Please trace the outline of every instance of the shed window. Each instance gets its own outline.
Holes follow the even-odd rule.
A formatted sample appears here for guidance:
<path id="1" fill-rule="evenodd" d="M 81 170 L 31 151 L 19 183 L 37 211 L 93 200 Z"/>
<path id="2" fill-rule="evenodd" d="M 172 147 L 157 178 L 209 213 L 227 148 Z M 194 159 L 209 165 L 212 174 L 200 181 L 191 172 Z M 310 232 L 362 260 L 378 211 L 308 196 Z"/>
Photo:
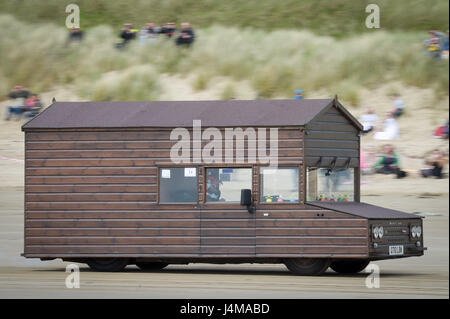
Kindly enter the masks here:
<path id="1" fill-rule="evenodd" d="M 197 169 L 190 167 L 180 167 L 176 168 L 160 168 L 159 173 L 159 198 L 161 203 L 195 203 L 198 201 L 197 180 Z"/>
<path id="2" fill-rule="evenodd" d="M 241 189 L 252 189 L 252 168 L 206 168 L 206 202 L 240 202 Z"/>
<path id="3" fill-rule="evenodd" d="M 261 198 L 260 202 L 265 203 L 297 203 L 299 200 L 299 169 L 295 167 L 281 167 L 277 168 L 263 167 L 261 170 Z"/>
<path id="4" fill-rule="evenodd" d="M 354 168 L 329 169 L 325 168 L 313 168 L 309 167 L 307 173 L 307 201 L 338 201 L 336 202 L 354 201 Z"/>

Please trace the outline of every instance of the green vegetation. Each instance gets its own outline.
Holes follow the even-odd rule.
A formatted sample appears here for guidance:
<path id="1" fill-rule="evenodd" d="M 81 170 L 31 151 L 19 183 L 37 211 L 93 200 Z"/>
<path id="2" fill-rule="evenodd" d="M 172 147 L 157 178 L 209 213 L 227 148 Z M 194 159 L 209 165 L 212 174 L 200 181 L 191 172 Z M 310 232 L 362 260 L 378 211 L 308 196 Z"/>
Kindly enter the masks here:
<path id="1" fill-rule="evenodd" d="M 0 0 L 0 8 L 2 13 L 14 14 L 22 20 L 28 22 L 51 22 L 63 27 L 66 17 L 65 8 L 68 3 L 79 4 L 81 12 L 81 28 L 88 28 L 102 24 L 108 24 L 118 28 L 126 21 L 141 25 L 150 21 L 158 23 L 189 21 L 197 28 L 206 28 L 213 24 L 237 27 L 250 27 L 268 30 L 283 29 L 308 29 L 323 35 L 342 36 L 353 33 L 369 32 L 363 24 L 367 15 L 365 9 L 368 3 L 378 4 L 381 12 L 381 27 L 385 30 L 401 30 L 416 31 L 432 29 L 448 29 L 449 2 L 445 0 L 285 0 L 136 0 L 73 0 L 69 1 L 53 0 L 40 1 L 24 0 Z"/>
<path id="2" fill-rule="evenodd" d="M 3 97 L 13 85 L 21 84 L 38 93 L 58 85 L 71 84 L 83 98 L 97 100 L 142 100 L 157 99 L 161 88 L 157 75 L 164 73 L 191 75 L 194 80 L 191 84 L 196 90 L 204 90 L 215 76 L 224 76 L 236 81 L 245 80 L 251 84 L 261 98 L 291 97 L 293 89 L 302 88 L 307 92 L 324 89 L 332 95 L 336 93 L 346 102 L 357 105 L 359 101 L 358 91 L 363 88 L 372 88 L 390 81 L 400 81 L 410 85 L 433 88 L 438 95 L 448 95 L 449 75 L 449 61 L 432 60 L 425 54 L 422 44 L 426 32 L 387 32 L 383 30 L 337 39 L 333 37 L 319 36 L 309 31 L 282 30 L 266 31 L 258 29 L 215 26 L 197 30 L 198 40 L 191 49 L 176 48 L 173 42 L 162 38 L 157 43 L 141 46 L 136 41 L 123 51 L 114 49 L 114 43 L 118 41 L 116 31 L 110 26 L 98 26 L 87 30 L 85 38 L 80 45 L 67 45 L 67 29 L 50 24 L 26 24 L 12 17 L 2 15 L 0 19 L 0 27 L 5 35 L 0 40 L 0 93 Z M 223 99 L 233 98 L 234 88 L 228 87 L 223 92 Z"/>

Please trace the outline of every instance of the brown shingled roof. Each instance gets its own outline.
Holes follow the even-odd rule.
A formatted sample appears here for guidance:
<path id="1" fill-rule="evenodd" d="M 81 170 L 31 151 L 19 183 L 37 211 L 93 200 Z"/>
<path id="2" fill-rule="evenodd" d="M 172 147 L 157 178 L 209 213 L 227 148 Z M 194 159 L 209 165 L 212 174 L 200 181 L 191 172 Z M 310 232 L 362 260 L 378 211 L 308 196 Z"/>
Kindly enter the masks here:
<path id="1" fill-rule="evenodd" d="M 192 127 L 192 120 L 201 120 L 204 127 L 210 126 L 215 127 L 252 126 L 291 126 L 304 125 L 314 118 L 321 111 L 333 103 L 333 99 L 305 99 L 303 100 L 235 100 L 213 101 L 182 101 L 170 102 L 162 101 L 140 102 L 55 102 L 39 115 L 24 125 L 21 129 L 58 128 L 87 128 L 164 127 Z"/>

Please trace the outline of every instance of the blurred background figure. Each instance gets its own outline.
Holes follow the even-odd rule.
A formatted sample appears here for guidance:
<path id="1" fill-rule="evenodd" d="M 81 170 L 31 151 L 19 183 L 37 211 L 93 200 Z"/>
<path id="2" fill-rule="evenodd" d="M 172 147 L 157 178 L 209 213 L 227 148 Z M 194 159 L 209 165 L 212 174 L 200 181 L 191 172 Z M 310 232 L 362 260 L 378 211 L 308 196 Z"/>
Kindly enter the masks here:
<path id="1" fill-rule="evenodd" d="M 435 138 L 439 138 L 448 139 L 449 137 L 449 120 L 447 120 L 446 124 L 441 126 L 437 127 L 433 133 L 433 137 Z"/>
<path id="2" fill-rule="evenodd" d="M 23 111 L 22 116 L 25 118 L 32 118 L 38 114 L 43 106 L 39 97 L 37 94 L 31 94 L 30 96 L 25 102 L 24 113 Z"/>
<path id="3" fill-rule="evenodd" d="M 137 30 L 133 29 L 133 27 L 131 23 L 125 23 L 122 30 L 120 32 L 119 36 L 122 40 L 122 42 L 117 44 L 116 47 L 120 49 L 125 47 L 129 42 L 130 41 L 136 38 L 136 36 Z"/>
<path id="4" fill-rule="evenodd" d="M 171 38 L 176 32 L 176 24 L 173 22 L 168 22 L 162 26 L 160 33 L 164 34 L 168 37 L 166 38 Z"/>
<path id="5" fill-rule="evenodd" d="M 68 42 L 69 44 L 74 43 L 79 43 L 82 41 L 83 37 L 83 31 L 79 28 L 74 27 L 69 31 Z"/>
<path id="6" fill-rule="evenodd" d="M 152 43 L 156 41 L 161 31 L 161 28 L 157 26 L 153 23 L 149 23 L 146 25 L 148 36 L 149 42 Z"/>
<path id="7" fill-rule="evenodd" d="M 439 32 L 435 30 L 430 30 L 429 32 L 429 36 L 427 40 L 425 40 L 425 45 L 427 52 L 432 58 L 439 59 L 441 56 L 441 52 L 443 48 L 445 39 L 445 35 L 441 32 Z"/>
<path id="8" fill-rule="evenodd" d="M 176 45 L 179 46 L 188 46 L 188 47 L 194 42 L 195 38 L 195 34 L 192 28 L 188 22 L 184 22 L 181 24 L 181 28 L 180 33 L 176 41 Z"/>
<path id="9" fill-rule="evenodd" d="M 366 134 L 370 132 L 376 128 L 376 125 L 378 121 L 378 117 L 371 108 L 368 108 L 364 114 L 360 116 L 360 121 L 363 126 L 363 134 Z"/>
<path id="10" fill-rule="evenodd" d="M 393 103 L 394 107 L 392 113 L 395 119 L 399 117 L 403 114 L 405 110 L 405 106 L 404 103 L 399 94 L 395 93 L 393 96 Z"/>
<path id="11" fill-rule="evenodd" d="M 20 117 L 21 115 L 24 111 L 25 103 L 26 99 L 30 96 L 30 92 L 22 86 L 20 85 L 16 85 L 8 95 L 9 98 L 13 100 L 13 101 L 7 108 L 7 112 L 5 118 L 5 120 L 9 120 L 12 116 L 16 116 Z"/>
<path id="12" fill-rule="evenodd" d="M 143 45 L 147 44 L 148 40 L 147 42 L 149 36 L 148 32 L 147 25 L 146 25 L 140 29 L 138 33 L 139 44 L 142 45 Z"/>
<path id="13" fill-rule="evenodd" d="M 397 154 L 393 145 L 389 144 L 383 145 L 383 151 L 379 159 L 373 166 L 377 174 L 396 174 L 397 178 L 402 178 L 407 176 L 406 172 L 402 171 L 399 166 L 399 159 Z"/>
<path id="14" fill-rule="evenodd" d="M 386 117 L 383 123 L 383 129 L 382 131 L 378 131 L 374 134 L 373 138 L 376 140 L 389 140 L 398 139 L 400 136 L 399 128 L 397 123 L 394 117 L 392 112 L 386 112 Z"/>
<path id="15" fill-rule="evenodd" d="M 139 42 L 141 45 L 150 43 L 154 43 L 157 39 L 160 31 L 158 27 L 156 27 L 154 23 L 147 23 L 139 32 Z"/>
<path id="16" fill-rule="evenodd" d="M 438 149 L 434 149 L 426 156 L 425 161 L 425 167 L 421 169 L 421 175 L 426 178 L 429 177 L 443 178 L 443 170 L 448 161 L 448 159 L 443 152 Z"/>
<path id="17" fill-rule="evenodd" d="M 441 59 L 448 60 L 449 58 L 449 30 L 447 30 L 446 33 L 443 43 L 443 46 L 441 52 Z"/>
<path id="18" fill-rule="evenodd" d="M 370 144 L 363 147 L 361 148 L 360 155 L 360 162 L 361 172 L 363 175 L 367 175 L 375 173 L 374 172 L 374 168 L 375 164 L 377 161 L 377 150 L 375 146 Z"/>
<path id="19" fill-rule="evenodd" d="M 300 89 L 296 89 L 295 91 L 294 89 L 294 95 L 293 99 L 296 100 L 304 99 L 304 94 L 303 96 L 304 90 Z"/>

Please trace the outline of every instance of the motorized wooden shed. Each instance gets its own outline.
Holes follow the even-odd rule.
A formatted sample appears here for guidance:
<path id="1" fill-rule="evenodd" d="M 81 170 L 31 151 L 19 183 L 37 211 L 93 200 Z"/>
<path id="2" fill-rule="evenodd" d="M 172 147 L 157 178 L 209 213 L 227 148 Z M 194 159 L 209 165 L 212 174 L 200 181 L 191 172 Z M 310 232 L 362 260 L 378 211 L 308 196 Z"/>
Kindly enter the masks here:
<path id="1" fill-rule="evenodd" d="M 306 99 L 302 100 L 202 101 L 170 102 L 56 102 L 22 127 L 25 134 L 25 257 L 46 259 L 87 260 L 91 258 L 123 258 L 130 263 L 142 261 L 177 262 L 201 260 L 228 262 L 243 260 L 261 262 L 295 258 L 376 259 L 422 255 L 423 250 L 410 235 L 412 226 L 421 226 L 421 219 L 417 216 L 360 203 L 359 161 L 361 124 L 335 99 Z M 267 129 L 265 147 L 270 148 L 270 128 L 277 131 L 277 168 L 270 167 L 271 154 L 263 160 L 258 156 L 254 161 L 232 162 L 226 160 L 226 130 L 239 128 L 246 134 L 235 134 L 232 155 L 240 151 L 247 156 L 252 152 L 246 133 Z M 201 133 L 210 128 L 220 133 L 225 146 L 219 158 L 212 162 L 196 157 L 193 122 L 201 120 Z M 190 154 L 175 164 L 170 152 L 180 139 L 172 137 L 175 129 L 182 129 L 192 137 Z M 251 189 L 254 215 L 235 199 L 240 188 Z M 390 255 L 388 246 L 395 241 L 404 247 L 402 254 Z M 372 238 L 374 224 L 385 227 L 385 238 Z M 202 135 L 199 144 L 203 149 L 210 142 Z"/>

